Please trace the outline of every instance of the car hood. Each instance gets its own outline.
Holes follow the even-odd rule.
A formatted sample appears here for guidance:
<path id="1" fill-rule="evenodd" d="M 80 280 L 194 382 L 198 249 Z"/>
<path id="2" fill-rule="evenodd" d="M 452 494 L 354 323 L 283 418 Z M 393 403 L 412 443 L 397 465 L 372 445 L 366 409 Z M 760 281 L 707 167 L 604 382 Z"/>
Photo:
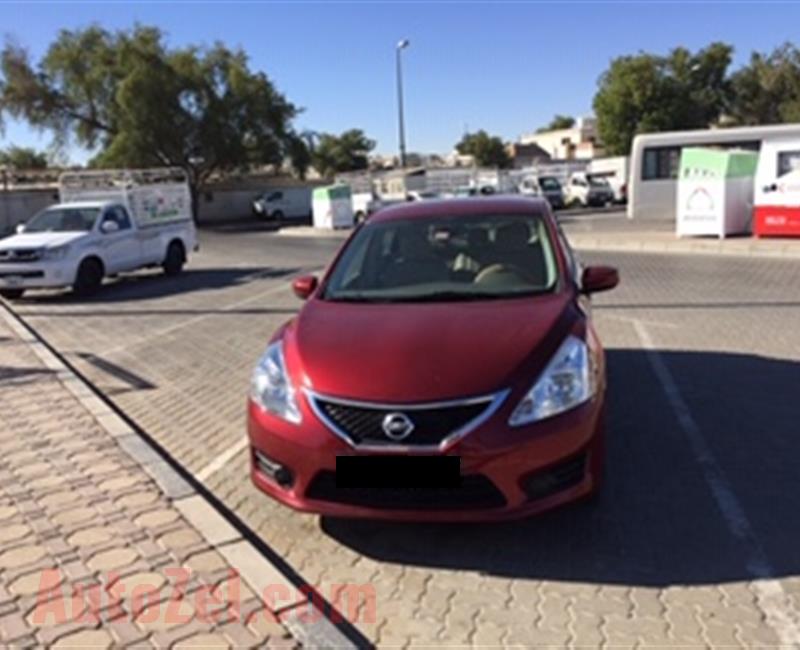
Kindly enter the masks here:
<path id="1" fill-rule="evenodd" d="M 532 381 L 553 353 L 573 324 L 576 314 L 569 291 L 540 297 L 510 300 L 452 303 L 353 304 L 311 300 L 283 334 L 287 367 L 295 382 L 324 394 L 367 401 L 405 402 L 430 401 L 488 394 L 509 387 L 521 379 Z"/>
<path id="2" fill-rule="evenodd" d="M 41 233 L 20 233 L 0 240 L 0 249 L 36 248 L 55 247 L 67 244 L 87 236 L 87 232 L 43 232 Z"/>

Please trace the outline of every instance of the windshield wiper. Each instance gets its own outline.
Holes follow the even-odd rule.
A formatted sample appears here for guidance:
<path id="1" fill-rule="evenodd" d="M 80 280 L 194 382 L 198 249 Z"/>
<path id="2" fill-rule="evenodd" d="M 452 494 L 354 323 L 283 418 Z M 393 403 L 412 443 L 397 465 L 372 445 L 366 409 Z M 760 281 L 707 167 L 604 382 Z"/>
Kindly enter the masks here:
<path id="1" fill-rule="evenodd" d="M 507 293 L 479 292 L 445 291 L 416 295 L 376 296 L 350 295 L 326 297 L 326 300 L 333 302 L 362 303 L 419 303 L 442 302 L 463 302 L 472 301 L 495 300 L 532 296 L 548 292 L 533 289 L 529 290 Z"/>
<path id="2" fill-rule="evenodd" d="M 383 303 L 392 302 L 392 300 L 384 298 L 355 295 L 346 295 L 342 296 L 326 296 L 325 300 L 332 302 L 359 303 Z"/>

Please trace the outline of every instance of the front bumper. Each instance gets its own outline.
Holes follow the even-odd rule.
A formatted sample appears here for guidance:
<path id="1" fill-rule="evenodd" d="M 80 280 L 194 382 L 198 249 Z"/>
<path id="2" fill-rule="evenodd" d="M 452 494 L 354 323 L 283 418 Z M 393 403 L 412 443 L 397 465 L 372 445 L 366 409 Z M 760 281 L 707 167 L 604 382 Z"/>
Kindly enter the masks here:
<path id="1" fill-rule="evenodd" d="M 67 268 L 63 265 L 45 261 L 21 263 L 0 263 L 0 289 L 20 289 L 53 288 L 68 286 L 74 282 L 74 271 Z"/>
<path id="2" fill-rule="evenodd" d="M 532 425 L 513 429 L 507 426 L 508 408 L 503 408 L 443 453 L 460 457 L 462 488 L 452 488 L 470 493 L 457 495 L 433 491 L 417 495 L 415 499 L 397 499 L 399 490 L 382 493 L 380 489 L 344 489 L 335 487 L 336 456 L 357 454 L 370 455 L 376 453 L 359 451 L 332 433 L 311 411 L 303 396 L 303 421 L 301 425 L 293 425 L 271 415 L 250 402 L 248 406 L 248 429 L 251 445 L 251 477 L 255 486 L 282 503 L 300 511 L 330 516 L 412 521 L 496 521 L 526 517 L 590 495 L 599 487 L 603 462 L 604 414 L 603 397 L 601 393 L 589 402 L 569 412 Z M 286 470 L 290 479 L 278 481 L 262 465 L 264 458 Z M 437 503 L 438 495 L 442 495 L 443 503 Z"/>

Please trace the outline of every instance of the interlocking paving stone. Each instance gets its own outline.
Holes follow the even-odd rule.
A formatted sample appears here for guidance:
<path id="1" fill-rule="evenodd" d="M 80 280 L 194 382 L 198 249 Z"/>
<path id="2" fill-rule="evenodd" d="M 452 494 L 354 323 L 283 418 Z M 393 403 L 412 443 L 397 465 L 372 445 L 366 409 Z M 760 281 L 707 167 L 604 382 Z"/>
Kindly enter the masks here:
<path id="1" fill-rule="evenodd" d="M 86 410 L 54 374 L 37 373 L 25 383 L 0 381 L 0 480 L 3 485 L 0 504 L 0 645 L 18 647 L 49 645 L 60 648 L 117 647 L 172 640 L 172 636 L 154 637 L 154 629 L 175 630 L 175 638 L 186 637 L 188 642 L 253 638 L 253 632 L 243 619 L 198 622 L 192 599 L 204 589 L 210 594 L 219 584 L 219 574 L 229 575 L 230 567 L 181 515 L 173 503 Z M 44 367 L 28 345 L 17 340 L 4 321 L 0 320 L 0 365 L 5 369 Z M 204 555 L 218 559 L 211 582 L 206 582 L 172 549 L 189 546 L 199 558 Z M 171 608 L 168 602 L 180 589 L 167 578 L 176 572 L 186 576 L 186 597 Z M 261 639 L 267 642 L 295 644 L 280 624 Z M 146 616 L 141 610 L 145 592 L 154 595 Z M 249 593 L 252 609 L 263 608 L 265 604 Z"/>

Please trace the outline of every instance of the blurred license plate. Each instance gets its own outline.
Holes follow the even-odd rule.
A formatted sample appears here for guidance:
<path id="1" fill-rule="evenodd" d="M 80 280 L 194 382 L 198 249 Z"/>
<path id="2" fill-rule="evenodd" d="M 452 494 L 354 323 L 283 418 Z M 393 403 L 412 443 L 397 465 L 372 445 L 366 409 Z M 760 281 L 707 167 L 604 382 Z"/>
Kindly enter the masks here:
<path id="1" fill-rule="evenodd" d="M 456 456 L 338 456 L 336 462 L 336 486 L 343 488 L 440 488 L 459 487 L 461 482 L 460 469 L 460 458 Z"/>

